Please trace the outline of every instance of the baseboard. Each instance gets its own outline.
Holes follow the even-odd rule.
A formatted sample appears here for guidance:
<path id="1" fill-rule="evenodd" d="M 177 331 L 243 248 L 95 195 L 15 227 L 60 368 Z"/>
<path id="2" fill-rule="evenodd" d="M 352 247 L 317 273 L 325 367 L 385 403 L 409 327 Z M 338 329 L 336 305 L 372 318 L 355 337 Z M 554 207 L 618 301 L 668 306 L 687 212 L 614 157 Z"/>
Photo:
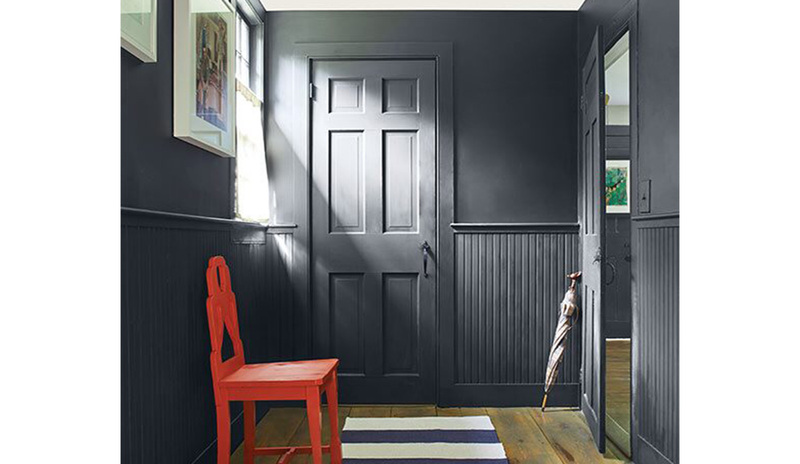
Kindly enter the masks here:
<path id="1" fill-rule="evenodd" d="M 631 338 L 631 321 L 606 321 L 606 338 Z"/>
<path id="2" fill-rule="evenodd" d="M 656 448 L 645 439 L 637 435 L 636 438 L 636 444 L 634 445 L 635 453 L 635 460 L 637 464 L 675 464 L 665 456 Z"/>
<path id="3" fill-rule="evenodd" d="M 231 451 L 232 453 L 239 447 L 243 440 L 243 426 L 242 422 L 243 412 L 232 419 L 231 424 Z M 216 464 L 217 460 L 216 451 L 216 447 L 217 439 L 215 438 L 190 464 Z M 257 403 L 256 412 L 256 424 L 267 414 L 269 408 L 265 406 L 259 408 Z"/>
<path id="4" fill-rule="evenodd" d="M 631 450 L 630 435 L 628 431 L 627 431 L 610 416 L 606 413 L 606 437 L 628 458 L 632 458 Z"/>
<path id="5" fill-rule="evenodd" d="M 541 406 L 544 393 L 544 384 L 457 384 L 450 387 L 443 387 L 440 393 L 439 406 L 446 407 L 478 407 L 482 406 L 507 407 Z M 548 396 L 547 406 L 552 407 L 579 407 L 580 384 L 558 384 L 553 386 Z"/>

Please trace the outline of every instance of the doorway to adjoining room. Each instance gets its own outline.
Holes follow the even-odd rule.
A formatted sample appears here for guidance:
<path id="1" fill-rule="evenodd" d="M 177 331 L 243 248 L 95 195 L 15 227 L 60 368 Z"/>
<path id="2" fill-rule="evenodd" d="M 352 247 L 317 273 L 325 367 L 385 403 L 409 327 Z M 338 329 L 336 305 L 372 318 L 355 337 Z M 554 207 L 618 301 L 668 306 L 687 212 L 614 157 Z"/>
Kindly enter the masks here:
<path id="1" fill-rule="evenodd" d="M 605 264 L 605 325 L 607 366 L 606 371 L 606 437 L 627 456 L 631 456 L 630 432 L 631 428 L 631 328 L 632 314 L 631 279 L 631 206 L 630 198 L 631 152 L 630 51 L 629 32 L 625 32 L 608 50 L 605 55 L 606 151 L 605 197 L 606 205 L 605 228 L 606 237 Z"/>

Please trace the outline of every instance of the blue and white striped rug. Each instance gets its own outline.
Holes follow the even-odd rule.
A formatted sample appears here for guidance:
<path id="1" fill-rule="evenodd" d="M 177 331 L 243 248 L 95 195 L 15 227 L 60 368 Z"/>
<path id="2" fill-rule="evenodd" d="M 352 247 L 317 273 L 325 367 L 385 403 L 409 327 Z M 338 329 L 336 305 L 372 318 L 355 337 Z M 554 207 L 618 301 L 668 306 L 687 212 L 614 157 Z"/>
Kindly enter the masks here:
<path id="1" fill-rule="evenodd" d="M 472 416 L 468 417 L 373 418 L 347 418 L 342 433 L 343 458 L 345 464 L 370 464 L 387 462 L 393 464 L 508 464 L 504 449 L 488 416 Z"/>

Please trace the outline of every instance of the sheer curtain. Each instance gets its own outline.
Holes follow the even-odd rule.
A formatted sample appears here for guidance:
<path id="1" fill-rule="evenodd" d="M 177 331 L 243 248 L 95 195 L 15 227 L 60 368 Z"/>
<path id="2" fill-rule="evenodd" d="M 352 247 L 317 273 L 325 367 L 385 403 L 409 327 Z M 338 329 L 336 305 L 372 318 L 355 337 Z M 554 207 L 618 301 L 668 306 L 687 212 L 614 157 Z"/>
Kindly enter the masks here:
<path id="1" fill-rule="evenodd" d="M 251 90 L 237 80 L 236 87 L 236 115 L 237 137 L 236 160 L 236 218 L 249 221 L 266 222 L 269 218 L 269 196 L 264 134 L 262 122 L 262 103 Z"/>

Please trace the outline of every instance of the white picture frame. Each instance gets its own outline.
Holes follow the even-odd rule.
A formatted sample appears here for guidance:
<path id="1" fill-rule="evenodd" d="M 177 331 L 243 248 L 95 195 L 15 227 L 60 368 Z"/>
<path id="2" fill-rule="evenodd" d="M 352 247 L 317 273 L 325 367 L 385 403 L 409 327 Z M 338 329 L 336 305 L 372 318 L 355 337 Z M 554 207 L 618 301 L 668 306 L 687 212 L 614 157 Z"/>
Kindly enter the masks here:
<path id="1" fill-rule="evenodd" d="M 148 63 L 157 62 L 157 0 L 121 0 L 121 15 L 120 19 L 121 33 L 121 47 L 142 61 Z"/>
<path id="2" fill-rule="evenodd" d="M 612 214 L 630 214 L 630 160 L 606 160 L 605 190 L 606 212 Z M 618 194 L 614 199 L 610 198 L 610 193 L 609 188 L 616 186 L 624 189 L 624 201 L 621 201 Z M 614 186 L 609 185 L 610 180 L 608 176 L 613 175 Z M 619 173 L 624 173 L 624 177 L 620 180 Z M 619 181 L 624 182 L 624 186 L 618 184 Z"/>
<path id="3" fill-rule="evenodd" d="M 234 157 L 236 136 L 235 103 L 235 5 L 226 0 L 175 0 L 174 4 L 173 119 L 174 126 L 173 133 L 175 137 L 222 157 Z"/>

